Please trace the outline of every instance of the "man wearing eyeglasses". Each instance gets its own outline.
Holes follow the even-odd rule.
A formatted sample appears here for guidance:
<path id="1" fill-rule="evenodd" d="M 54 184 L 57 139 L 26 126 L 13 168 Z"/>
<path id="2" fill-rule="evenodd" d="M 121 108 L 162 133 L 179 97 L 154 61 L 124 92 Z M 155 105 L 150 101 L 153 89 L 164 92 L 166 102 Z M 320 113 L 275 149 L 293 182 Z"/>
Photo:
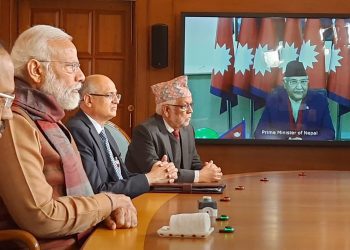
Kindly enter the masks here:
<path id="1" fill-rule="evenodd" d="M 64 115 L 64 111 L 76 108 L 80 100 L 79 91 L 85 77 L 79 66 L 76 49 L 72 41 L 72 37 L 61 30 L 47 25 L 37 25 L 20 34 L 13 47 L 11 54 L 14 66 L 15 84 L 15 92 L 16 96 L 12 106 L 13 120 L 9 121 L 8 126 L 3 134 L 0 145 L 0 157 L 1 161 L 0 174 L 0 229 L 7 229 L 20 228 L 29 231 L 39 239 L 42 248 L 49 248 L 72 249 L 79 246 L 92 227 L 103 220 L 109 229 L 136 227 L 137 223 L 136 210 L 128 196 L 109 193 L 94 194 L 83 168 L 79 154 L 73 139 L 67 129 L 60 121 Z M 9 71 L 0 74 L 1 80 L 5 76 L 8 86 L 0 98 L 5 107 L 5 111 L 10 116 L 9 108 L 13 89 L 7 75 L 13 73 L 10 62 L 2 62 L 8 67 Z"/>
<path id="2" fill-rule="evenodd" d="M 104 128 L 105 123 L 116 116 L 117 108 L 121 98 L 121 94 L 118 94 L 115 85 L 111 79 L 103 75 L 92 75 L 87 77 L 80 92 L 81 96 L 80 109 L 75 116 L 70 119 L 67 125 L 77 144 L 82 159 L 83 165 L 93 189 L 95 193 L 106 192 L 121 193 L 133 198 L 148 191 L 152 183 L 162 183 L 173 182 L 177 177 L 177 170 L 172 163 L 156 161 L 153 165 L 150 172 L 146 174 L 134 174 L 129 172 L 126 168 L 123 161 L 117 144 L 108 130 Z"/>
<path id="3" fill-rule="evenodd" d="M 334 140 L 335 134 L 333 124 L 330 115 L 327 98 L 326 96 L 314 90 L 309 90 L 308 87 L 309 80 L 304 67 L 302 63 L 298 61 L 292 61 L 287 64 L 284 76 L 283 88 L 279 87 L 271 93 L 267 99 L 265 108 L 262 115 L 255 132 L 255 138 L 260 139 L 274 139 L 297 140 Z"/>
<path id="4" fill-rule="evenodd" d="M 14 82 L 13 75 L 14 69 L 13 64 L 9 55 L 2 46 L 0 43 L 0 139 L 5 129 L 6 121 L 12 119 L 12 114 L 11 107 L 14 97 Z"/>
<path id="5" fill-rule="evenodd" d="M 151 86 L 156 102 L 156 114 L 147 121 L 134 128 L 131 144 L 129 146 L 126 158 L 126 166 L 131 172 L 146 173 L 150 171 L 153 164 L 165 155 L 168 157 L 169 161 L 173 162 L 178 169 L 178 182 L 216 182 L 220 180 L 222 176 L 221 169 L 214 164 L 212 160 L 202 165 L 198 154 L 195 147 L 194 131 L 190 123 L 193 108 L 191 93 L 187 85 L 187 76 L 181 76 L 172 80 L 156 84 Z"/>

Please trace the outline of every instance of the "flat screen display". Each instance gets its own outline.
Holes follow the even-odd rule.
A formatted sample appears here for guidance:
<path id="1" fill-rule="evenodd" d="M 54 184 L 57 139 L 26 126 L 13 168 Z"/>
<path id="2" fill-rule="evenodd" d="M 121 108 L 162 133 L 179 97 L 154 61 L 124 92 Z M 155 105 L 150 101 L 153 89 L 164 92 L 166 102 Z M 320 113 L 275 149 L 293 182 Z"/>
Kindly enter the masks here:
<path id="1" fill-rule="evenodd" d="M 327 144 L 337 142 L 341 144 L 350 141 L 350 19 L 343 15 L 330 16 L 318 15 L 284 15 L 280 14 L 248 15 L 225 13 L 182 13 L 183 62 L 183 73 L 188 76 L 193 102 L 193 111 L 191 123 L 195 130 L 196 140 L 209 142 L 270 142 L 299 144 L 306 141 Z"/>

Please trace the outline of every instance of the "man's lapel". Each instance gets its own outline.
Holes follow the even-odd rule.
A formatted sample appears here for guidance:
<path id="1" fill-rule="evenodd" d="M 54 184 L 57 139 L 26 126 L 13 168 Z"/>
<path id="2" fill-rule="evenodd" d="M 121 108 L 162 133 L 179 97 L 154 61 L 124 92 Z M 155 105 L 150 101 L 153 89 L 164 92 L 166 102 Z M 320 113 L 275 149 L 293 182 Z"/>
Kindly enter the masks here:
<path id="1" fill-rule="evenodd" d="M 160 133 L 161 140 L 163 141 L 165 149 L 166 155 L 168 156 L 168 160 L 169 162 L 173 162 L 174 158 L 173 156 L 172 149 L 170 142 L 169 133 L 165 126 L 163 119 L 161 116 L 157 116 L 156 119 L 158 119 L 158 126 Z M 160 160 L 161 158 L 163 156 L 160 156 Z"/>
<path id="2" fill-rule="evenodd" d="M 79 111 L 82 118 L 82 121 L 88 126 L 89 130 L 89 132 L 94 141 L 99 149 L 100 153 L 101 158 L 102 157 L 104 164 L 106 167 L 107 171 L 112 178 L 116 181 L 118 180 L 117 174 L 116 173 L 110 161 L 110 160 L 107 159 L 107 153 L 100 137 L 96 130 L 96 129 L 90 120 L 86 115 L 86 114 L 81 111 Z"/>
<path id="3" fill-rule="evenodd" d="M 189 137 L 188 132 L 185 128 L 181 128 L 180 131 L 181 142 L 182 160 L 182 164 L 184 169 L 186 165 L 187 167 L 187 163 L 189 160 L 188 148 L 189 142 Z"/>

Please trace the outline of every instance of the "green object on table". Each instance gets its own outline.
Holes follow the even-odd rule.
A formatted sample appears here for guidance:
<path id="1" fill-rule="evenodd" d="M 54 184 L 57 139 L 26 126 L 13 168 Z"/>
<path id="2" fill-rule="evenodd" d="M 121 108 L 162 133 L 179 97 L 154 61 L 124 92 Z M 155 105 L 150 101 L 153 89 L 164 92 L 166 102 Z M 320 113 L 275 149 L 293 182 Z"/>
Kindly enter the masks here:
<path id="1" fill-rule="evenodd" d="M 221 216 L 216 218 L 217 221 L 225 221 L 229 220 L 229 216 L 225 215 L 221 215 Z"/>
<path id="2" fill-rule="evenodd" d="M 234 228 L 230 226 L 226 226 L 224 229 L 220 229 L 219 232 L 222 233 L 232 233 L 236 230 Z"/>

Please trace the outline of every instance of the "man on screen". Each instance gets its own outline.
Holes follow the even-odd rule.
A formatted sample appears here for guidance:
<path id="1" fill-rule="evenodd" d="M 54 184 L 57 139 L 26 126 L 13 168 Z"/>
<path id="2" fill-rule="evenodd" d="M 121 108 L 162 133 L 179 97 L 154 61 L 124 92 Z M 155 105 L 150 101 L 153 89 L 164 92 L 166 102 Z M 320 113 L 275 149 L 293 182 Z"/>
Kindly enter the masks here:
<path id="1" fill-rule="evenodd" d="M 297 61 L 290 61 L 287 65 L 283 81 L 283 87 L 276 88 L 268 97 L 266 101 L 266 106 L 264 110 L 255 132 L 255 138 L 260 139 L 312 140 L 334 140 L 335 134 L 328 106 L 328 102 L 326 96 L 313 90 L 308 89 L 309 80 L 304 67 L 302 63 Z"/>

